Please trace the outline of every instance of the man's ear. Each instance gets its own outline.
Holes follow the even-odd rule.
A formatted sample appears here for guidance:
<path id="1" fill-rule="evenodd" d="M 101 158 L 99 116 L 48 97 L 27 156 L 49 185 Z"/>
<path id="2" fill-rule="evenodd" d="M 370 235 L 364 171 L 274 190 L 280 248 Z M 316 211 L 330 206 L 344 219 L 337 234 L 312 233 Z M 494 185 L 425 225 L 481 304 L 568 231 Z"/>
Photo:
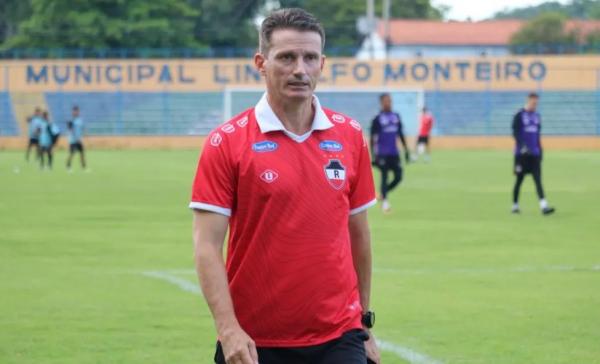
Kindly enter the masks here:
<path id="1" fill-rule="evenodd" d="M 256 68 L 260 73 L 263 77 L 264 76 L 266 72 L 265 69 L 265 65 L 266 59 L 264 55 L 260 53 L 256 53 L 254 56 L 254 63 Z"/>
<path id="2" fill-rule="evenodd" d="M 327 56 L 323 55 L 321 57 L 321 64 L 320 68 L 322 72 L 323 71 L 326 59 L 326 57 Z"/>

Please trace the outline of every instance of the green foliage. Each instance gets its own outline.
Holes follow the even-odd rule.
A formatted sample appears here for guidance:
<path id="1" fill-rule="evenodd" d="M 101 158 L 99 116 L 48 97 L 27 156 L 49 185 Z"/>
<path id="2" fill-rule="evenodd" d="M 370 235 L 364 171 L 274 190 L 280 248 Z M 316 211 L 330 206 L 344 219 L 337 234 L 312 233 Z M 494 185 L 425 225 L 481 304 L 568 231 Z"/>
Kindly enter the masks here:
<path id="1" fill-rule="evenodd" d="M 31 47 L 50 48 L 56 47 L 67 48 L 103 48 L 110 47 L 117 48 L 140 47 L 194 47 L 198 45 L 193 35 L 193 17 L 198 16 L 199 12 L 191 7 L 185 0 L 77 0 L 31 0 L 32 16 L 20 24 L 18 34 L 7 41 L 5 48 Z"/>
<path id="2" fill-rule="evenodd" d="M 0 3 L 0 44 L 2 44 L 5 39 L 16 34 L 19 23 L 31 15 L 30 1 L 16 0 L 2 0 Z"/>
<path id="3" fill-rule="evenodd" d="M 361 44 L 362 36 L 356 31 L 356 19 L 366 14 L 366 4 L 364 0 L 281 0 L 280 2 L 282 7 L 300 7 L 314 14 L 323 24 L 325 28 L 327 37 L 326 47 L 355 47 Z M 443 15 L 443 11 L 432 6 L 431 0 L 396 0 L 391 2 L 390 11 L 391 18 L 426 19 L 441 19 Z M 382 11 L 382 1 L 376 1 L 375 4 L 376 17 L 381 17 Z"/>
<path id="4" fill-rule="evenodd" d="M 600 19 L 600 1 L 594 0 L 573 0 L 569 3 L 565 4 L 555 1 L 550 1 L 537 5 L 502 11 L 495 14 L 493 19 L 529 19 L 534 18 L 544 13 L 551 12 L 557 12 L 569 18 L 592 19 Z"/>
<path id="5" fill-rule="evenodd" d="M 536 17 L 526 24 L 516 33 L 511 37 L 510 44 L 515 47 L 524 46 L 528 46 L 534 44 L 540 46 L 548 46 L 552 47 L 557 45 L 566 46 L 575 46 L 577 43 L 577 34 L 574 32 L 566 32 L 565 27 L 566 18 L 563 14 L 557 13 L 545 13 Z"/>
<path id="6" fill-rule="evenodd" d="M 195 18 L 194 32 L 198 40 L 203 43 L 218 47 L 220 46 L 243 47 L 256 47 L 258 42 L 257 29 L 253 20 L 259 8 L 261 1 L 257 0 L 191 0 L 190 3 L 195 9 L 201 9 L 200 15 Z"/>

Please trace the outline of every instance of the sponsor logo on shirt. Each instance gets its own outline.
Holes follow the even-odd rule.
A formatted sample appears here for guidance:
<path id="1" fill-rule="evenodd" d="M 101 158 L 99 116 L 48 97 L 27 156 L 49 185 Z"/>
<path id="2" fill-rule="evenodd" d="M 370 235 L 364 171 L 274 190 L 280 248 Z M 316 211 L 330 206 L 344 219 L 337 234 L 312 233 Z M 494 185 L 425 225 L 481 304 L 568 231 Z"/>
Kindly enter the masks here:
<path id="1" fill-rule="evenodd" d="M 342 151 L 343 147 L 342 144 L 336 141 L 328 140 L 327 140 L 320 142 L 319 147 L 319 148 L 325 151 L 331 152 L 335 152 Z"/>
<path id="2" fill-rule="evenodd" d="M 339 190 L 344 186 L 346 179 L 346 169 L 339 160 L 335 159 L 330 159 L 327 165 L 324 166 L 325 175 L 329 183 L 334 189 Z"/>
<path id="3" fill-rule="evenodd" d="M 537 125 L 529 125 L 531 126 L 527 126 L 524 128 L 525 132 L 530 133 L 538 133 L 538 129 Z"/>
<path id="4" fill-rule="evenodd" d="M 342 115 L 338 114 L 333 114 L 331 117 L 333 121 L 337 122 L 338 123 L 343 123 L 347 120 Z"/>
<path id="5" fill-rule="evenodd" d="M 248 117 L 246 116 L 237 121 L 236 123 L 239 127 L 243 127 L 242 128 L 246 126 L 248 122 Z"/>
<path id="6" fill-rule="evenodd" d="M 224 125 L 220 129 L 226 133 L 233 133 L 235 131 L 235 127 L 229 123 Z"/>
<path id="7" fill-rule="evenodd" d="M 210 144 L 215 147 L 218 147 L 221 143 L 223 139 L 220 133 L 216 132 L 211 136 L 210 140 Z"/>
<path id="8" fill-rule="evenodd" d="M 270 141 L 261 141 L 263 142 L 258 142 L 253 144 L 252 146 L 252 150 L 259 153 L 270 152 L 274 151 L 278 148 L 278 144 L 276 142 Z"/>
<path id="9" fill-rule="evenodd" d="M 351 126 L 357 130 L 360 131 L 362 130 L 362 128 L 359 122 L 355 120 L 351 120 L 350 123 Z"/>
<path id="10" fill-rule="evenodd" d="M 263 181 L 267 183 L 271 183 L 275 181 L 278 177 L 278 173 L 270 169 L 266 169 L 260 176 L 260 177 Z"/>

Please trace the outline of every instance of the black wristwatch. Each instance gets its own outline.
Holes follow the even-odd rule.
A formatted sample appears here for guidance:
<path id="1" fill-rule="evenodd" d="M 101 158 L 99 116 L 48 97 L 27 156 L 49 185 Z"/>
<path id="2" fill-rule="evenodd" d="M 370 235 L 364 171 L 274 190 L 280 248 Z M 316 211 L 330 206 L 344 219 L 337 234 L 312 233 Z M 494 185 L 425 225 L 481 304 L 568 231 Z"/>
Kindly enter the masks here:
<path id="1" fill-rule="evenodd" d="M 369 329 L 370 329 L 374 326 L 375 322 L 375 313 L 371 311 L 368 311 L 362 315 L 362 317 L 361 321 L 363 326 Z"/>

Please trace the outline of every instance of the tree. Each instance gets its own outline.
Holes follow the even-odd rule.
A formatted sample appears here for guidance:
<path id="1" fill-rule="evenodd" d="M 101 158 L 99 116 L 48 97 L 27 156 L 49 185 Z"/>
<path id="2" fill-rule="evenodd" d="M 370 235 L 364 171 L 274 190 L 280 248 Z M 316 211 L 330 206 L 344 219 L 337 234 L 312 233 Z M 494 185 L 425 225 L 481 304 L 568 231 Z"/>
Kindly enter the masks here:
<path id="1" fill-rule="evenodd" d="M 17 31 L 19 23 L 30 16 L 31 12 L 30 2 L 21 0 L 2 0 L 0 3 L 0 45 L 8 38 L 15 35 Z"/>
<path id="2" fill-rule="evenodd" d="M 356 31 L 356 19 L 361 16 L 365 16 L 366 6 L 365 0 L 280 0 L 281 7 L 300 7 L 314 14 L 322 23 L 325 28 L 327 34 L 326 47 L 330 49 L 335 48 L 355 47 L 359 46 L 363 37 Z M 432 6 L 430 0 L 396 0 L 391 2 L 390 13 L 391 18 L 420 19 L 441 19 L 443 16 L 443 11 Z M 375 1 L 375 11 L 380 16 L 382 3 L 381 1 Z"/>
<path id="3" fill-rule="evenodd" d="M 498 12 L 494 15 L 493 19 L 531 19 L 548 12 L 554 12 L 562 14 L 568 18 L 591 19 L 600 19 L 600 1 L 594 0 L 573 0 L 569 3 L 565 4 L 555 1 L 550 1 L 542 3 L 538 5 L 519 8 Z"/>
<path id="4" fill-rule="evenodd" d="M 192 18 L 199 15 L 199 11 L 195 10 L 184 0 L 76 0 L 31 0 L 32 16 L 20 24 L 16 35 L 8 39 L 4 48 L 36 48 L 127 48 L 194 47 L 198 45 L 193 35 L 193 23 Z"/>
<path id="5" fill-rule="evenodd" d="M 526 49 L 535 43 L 537 49 L 529 49 L 538 53 L 541 48 L 542 53 L 554 53 L 577 46 L 577 34 L 574 32 L 566 32 L 565 27 L 566 17 L 559 13 L 544 13 L 533 19 L 527 23 L 516 33 L 511 37 L 510 44 L 517 53 L 523 53 L 518 50 L 522 49 Z"/>
<path id="6" fill-rule="evenodd" d="M 209 44 L 215 47 L 257 47 L 257 31 L 256 26 L 253 21 L 259 9 L 260 3 L 263 1 L 257 0 L 191 0 L 190 3 L 195 9 L 202 9 L 202 13 L 195 17 L 194 22 L 194 34 L 199 41 Z"/>

